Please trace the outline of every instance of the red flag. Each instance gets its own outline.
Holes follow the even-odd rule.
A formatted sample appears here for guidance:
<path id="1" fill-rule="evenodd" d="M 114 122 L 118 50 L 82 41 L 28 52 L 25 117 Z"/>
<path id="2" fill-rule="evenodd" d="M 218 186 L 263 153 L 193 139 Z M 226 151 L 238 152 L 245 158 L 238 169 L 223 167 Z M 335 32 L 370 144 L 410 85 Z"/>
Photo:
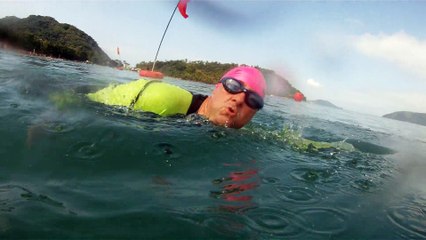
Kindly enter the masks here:
<path id="1" fill-rule="evenodd" d="M 117 54 L 120 55 L 119 47 L 117 47 Z"/>
<path id="2" fill-rule="evenodd" d="M 188 16 L 186 12 L 187 4 L 190 1 L 188 0 L 180 0 L 178 4 L 178 8 L 181 14 L 184 18 L 187 18 Z"/>

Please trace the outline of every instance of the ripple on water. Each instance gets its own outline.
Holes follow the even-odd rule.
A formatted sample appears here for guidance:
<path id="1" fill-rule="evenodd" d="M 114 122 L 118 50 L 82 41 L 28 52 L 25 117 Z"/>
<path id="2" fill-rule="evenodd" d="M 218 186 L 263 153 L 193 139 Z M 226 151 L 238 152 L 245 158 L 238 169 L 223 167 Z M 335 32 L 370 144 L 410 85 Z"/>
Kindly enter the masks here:
<path id="1" fill-rule="evenodd" d="M 160 155 L 166 155 L 171 157 L 175 157 L 175 158 L 179 156 L 179 154 L 178 154 L 175 146 L 169 143 L 164 142 L 160 142 L 155 145 L 157 150 L 157 153 Z"/>
<path id="2" fill-rule="evenodd" d="M 275 177 L 266 177 L 262 178 L 262 183 L 267 184 L 276 184 L 280 182 L 280 179 Z"/>
<path id="3" fill-rule="evenodd" d="M 175 145 L 165 142 L 162 142 L 155 144 L 155 150 L 154 154 L 163 159 L 166 165 L 170 167 L 175 163 L 175 161 L 181 157 L 181 154 L 179 150 Z"/>
<path id="4" fill-rule="evenodd" d="M 59 121 L 52 121 L 48 122 L 45 122 L 42 124 L 43 128 L 46 132 L 53 133 L 67 133 L 73 131 L 75 128 L 76 127 L 71 124 L 66 123 Z"/>
<path id="5" fill-rule="evenodd" d="M 210 217 L 206 219 L 203 223 L 207 228 L 221 235 L 232 237 L 234 238 L 240 236 L 245 235 L 249 232 L 244 222 L 242 217 L 240 215 L 228 214 L 221 214 L 217 215 L 210 215 Z"/>
<path id="6" fill-rule="evenodd" d="M 0 82 L 2 86 L 2 87 L 7 86 L 10 84 L 12 84 L 16 83 L 16 79 L 15 81 L 14 76 L 15 78 L 14 73 L 13 71 L 6 71 L 2 72 L 2 74 L 4 76 L 0 76 Z"/>
<path id="7" fill-rule="evenodd" d="M 377 190 L 377 186 L 376 183 L 372 180 L 374 179 L 356 179 L 358 180 L 354 180 L 351 184 L 352 187 L 362 191 L 365 192 L 373 192 L 376 188 Z"/>
<path id="8" fill-rule="evenodd" d="M 311 204 L 319 202 L 321 199 L 321 193 L 315 190 L 310 189 L 307 187 L 294 187 L 296 186 L 291 187 L 280 185 L 275 186 L 275 190 L 274 194 L 277 198 L 286 202 L 290 202 L 300 204 Z"/>
<path id="9" fill-rule="evenodd" d="M 426 199 L 423 199 L 419 201 L 410 201 L 409 205 L 399 206 L 394 206 L 387 210 L 387 216 L 391 223 L 404 232 L 404 235 L 409 235 L 408 238 L 426 238 L 426 209 L 425 207 Z"/>
<path id="10" fill-rule="evenodd" d="M 335 183 L 340 182 L 341 178 L 337 170 L 333 169 L 325 169 L 303 168 L 298 168 L 293 170 L 292 170 L 290 174 L 294 179 L 305 182 L 312 183 Z"/>
<path id="11" fill-rule="evenodd" d="M 273 236 L 286 237 L 294 237 L 299 235 L 304 232 L 301 226 L 307 225 L 306 221 L 302 216 L 290 211 L 285 209 L 279 208 L 260 207 L 246 212 L 249 219 L 248 223 L 250 228 L 256 231 L 269 237 Z"/>
<path id="12" fill-rule="evenodd" d="M 59 208 L 64 210 L 64 204 L 49 197 L 41 194 L 37 194 L 26 188 L 22 187 L 18 185 L 4 185 L 0 187 L 0 212 L 11 212 L 15 210 L 17 206 L 22 206 L 21 201 L 33 201 Z"/>
<path id="13" fill-rule="evenodd" d="M 95 143 L 83 141 L 72 145 L 68 150 L 67 152 L 67 156 L 76 157 L 74 158 L 85 160 L 94 160 L 104 155 L 104 150 Z"/>
<path id="14" fill-rule="evenodd" d="M 342 232 L 347 229 L 346 218 L 347 218 L 346 214 L 342 211 L 338 209 L 324 208 L 310 208 L 308 209 L 304 209 L 299 211 L 296 215 L 303 216 L 306 221 L 303 226 L 304 230 L 317 234 L 326 235 L 334 235 Z"/>

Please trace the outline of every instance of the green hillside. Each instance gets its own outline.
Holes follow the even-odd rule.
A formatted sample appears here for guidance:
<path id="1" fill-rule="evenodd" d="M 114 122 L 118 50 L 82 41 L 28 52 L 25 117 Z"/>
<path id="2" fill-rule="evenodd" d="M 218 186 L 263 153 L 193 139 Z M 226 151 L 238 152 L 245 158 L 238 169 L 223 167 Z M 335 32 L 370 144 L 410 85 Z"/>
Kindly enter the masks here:
<path id="1" fill-rule="evenodd" d="M 78 61 L 89 61 L 96 64 L 116 67 L 119 63 L 110 59 L 102 49 L 98 45 L 94 39 L 82 31 L 69 24 L 57 22 L 54 18 L 50 17 L 30 15 L 29 17 L 21 19 L 13 16 L 0 19 L 0 43 L 33 53 L 39 55 L 43 55 Z M 232 63 L 224 63 L 200 61 L 174 60 L 168 61 L 160 61 L 156 62 L 156 70 L 168 76 L 177 78 L 208 83 L 217 83 L 223 73 L 240 64 Z M 288 80 L 277 74 L 274 71 L 258 67 L 263 73 L 268 84 L 267 94 L 291 98 L 298 90 L 291 85 Z M 141 62 L 135 66 L 141 69 L 151 69 L 153 62 Z"/>
<path id="2" fill-rule="evenodd" d="M 29 17 L 20 19 L 16 17 L 7 17 L 0 19 L 0 41 L 17 48 L 33 52 L 39 54 L 71 60 L 82 61 L 89 61 L 101 65 L 111 65 L 111 60 L 103 50 L 98 45 L 94 39 L 82 31 L 71 25 L 57 22 L 54 18 L 42 16 L 29 15 Z"/>
<path id="3" fill-rule="evenodd" d="M 168 76 L 189 80 L 213 84 L 217 83 L 224 73 L 234 67 L 240 65 L 235 63 L 224 63 L 201 61 L 173 60 L 168 61 L 157 61 L 155 70 L 159 71 Z M 292 98 L 295 92 L 299 91 L 290 84 L 288 80 L 271 70 L 265 69 L 258 67 L 262 72 L 265 77 L 268 87 L 266 92 L 268 95 L 272 95 Z M 153 62 L 141 62 L 136 65 L 137 68 L 149 70 L 152 68 Z"/>

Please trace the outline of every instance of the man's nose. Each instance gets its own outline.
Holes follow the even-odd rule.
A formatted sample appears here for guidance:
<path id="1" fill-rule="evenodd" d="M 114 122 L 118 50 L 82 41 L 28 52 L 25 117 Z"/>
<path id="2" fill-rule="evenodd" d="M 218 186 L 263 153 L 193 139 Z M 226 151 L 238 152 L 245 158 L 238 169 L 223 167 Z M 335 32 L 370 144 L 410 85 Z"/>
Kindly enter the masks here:
<path id="1" fill-rule="evenodd" d="M 239 105 L 243 104 L 244 103 L 245 93 L 243 92 L 235 94 L 234 94 L 232 99 Z"/>

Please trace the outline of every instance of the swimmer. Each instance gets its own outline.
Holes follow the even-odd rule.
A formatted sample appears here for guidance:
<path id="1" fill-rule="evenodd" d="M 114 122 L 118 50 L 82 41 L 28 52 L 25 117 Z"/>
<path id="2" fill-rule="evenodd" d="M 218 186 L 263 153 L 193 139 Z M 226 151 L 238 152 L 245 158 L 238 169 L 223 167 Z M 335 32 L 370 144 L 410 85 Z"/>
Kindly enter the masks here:
<path id="1" fill-rule="evenodd" d="M 93 101 L 109 105 L 118 106 L 124 106 L 132 109 L 155 113 L 162 116 L 170 116 L 180 114 L 187 115 L 196 113 L 204 117 L 216 125 L 239 129 L 248 123 L 259 110 L 263 108 L 265 95 L 266 83 L 262 74 L 257 68 L 246 66 L 239 66 L 230 70 L 223 75 L 210 96 L 195 94 L 176 86 L 159 81 L 153 81 L 142 79 L 128 83 L 115 86 L 110 86 L 93 93 L 87 94 L 88 98 Z"/>

